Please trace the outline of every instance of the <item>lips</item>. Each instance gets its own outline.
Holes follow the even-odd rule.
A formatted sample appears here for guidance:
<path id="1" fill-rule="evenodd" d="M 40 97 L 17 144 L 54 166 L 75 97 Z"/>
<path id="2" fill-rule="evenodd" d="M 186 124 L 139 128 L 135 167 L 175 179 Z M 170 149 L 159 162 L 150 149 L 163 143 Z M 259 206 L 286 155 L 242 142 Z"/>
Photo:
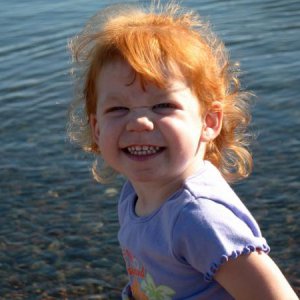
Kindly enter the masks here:
<path id="1" fill-rule="evenodd" d="M 161 152 L 163 149 L 163 147 L 154 146 L 150 145 L 132 145 L 134 146 L 130 146 L 124 149 L 128 154 L 140 156 L 144 156 L 151 155 Z"/>

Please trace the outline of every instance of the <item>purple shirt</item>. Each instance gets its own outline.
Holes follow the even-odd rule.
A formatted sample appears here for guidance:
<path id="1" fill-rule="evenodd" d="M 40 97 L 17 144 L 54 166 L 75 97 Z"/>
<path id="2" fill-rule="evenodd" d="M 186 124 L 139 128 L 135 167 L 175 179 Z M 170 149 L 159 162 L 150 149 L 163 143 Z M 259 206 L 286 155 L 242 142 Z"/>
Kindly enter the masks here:
<path id="1" fill-rule="evenodd" d="M 197 173 L 186 180 L 181 188 L 165 201 L 161 207 L 146 217 L 138 217 L 134 211 L 135 203 L 137 196 L 130 182 L 125 183 L 119 201 L 119 211 L 120 230 L 118 235 L 129 277 L 129 283 L 123 290 L 122 299 L 133 299 L 132 294 L 138 299 L 190 299 L 212 299 L 217 300 L 234 299 L 212 278 L 220 265 L 229 259 L 234 259 L 241 255 L 260 250 L 268 253 L 270 249 L 262 235 L 256 221 L 219 172 L 210 162 L 205 161 L 203 166 Z"/>

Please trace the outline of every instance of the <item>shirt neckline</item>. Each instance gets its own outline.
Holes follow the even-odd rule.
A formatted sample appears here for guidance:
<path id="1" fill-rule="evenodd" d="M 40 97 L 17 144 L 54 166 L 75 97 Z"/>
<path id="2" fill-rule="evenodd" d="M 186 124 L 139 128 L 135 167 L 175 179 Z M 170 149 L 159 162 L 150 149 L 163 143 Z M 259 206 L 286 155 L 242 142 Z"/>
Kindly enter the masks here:
<path id="1" fill-rule="evenodd" d="M 183 192 L 186 188 L 186 183 L 193 178 L 204 172 L 207 168 L 210 163 L 211 162 L 205 161 L 203 161 L 203 163 L 196 172 L 184 180 L 184 181 L 181 187 L 167 198 L 162 205 L 155 210 L 151 213 L 147 215 L 143 216 L 138 216 L 135 212 L 135 206 L 137 199 L 137 195 L 131 183 L 130 184 L 133 192 L 130 196 L 129 203 L 129 214 L 131 219 L 135 222 L 140 223 L 147 222 L 157 215 L 165 206 L 167 203 L 178 198 Z"/>

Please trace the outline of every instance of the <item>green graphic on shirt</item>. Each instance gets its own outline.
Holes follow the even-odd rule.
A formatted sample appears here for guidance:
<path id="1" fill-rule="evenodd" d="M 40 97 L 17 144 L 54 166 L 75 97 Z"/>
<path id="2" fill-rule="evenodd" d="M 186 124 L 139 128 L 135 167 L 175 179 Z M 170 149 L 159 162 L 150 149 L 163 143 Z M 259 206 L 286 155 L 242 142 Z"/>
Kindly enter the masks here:
<path id="1" fill-rule="evenodd" d="M 163 285 L 157 286 L 156 287 L 153 279 L 149 273 L 147 273 L 145 278 L 141 283 L 141 288 L 149 300 L 172 300 L 172 297 L 175 293 L 172 289 Z"/>
<path id="2" fill-rule="evenodd" d="M 153 277 L 148 273 L 143 264 L 139 262 L 131 252 L 130 250 L 126 249 L 122 249 L 123 256 L 125 261 L 128 274 L 131 278 L 130 290 L 134 299 L 143 300 L 172 300 L 172 296 L 176 294 L 174 290 L 167 286 L 163 285 L 156 286 Z M 123 300 L 128 300 L 133 299 L 128 295 L 123 295 Z"/>

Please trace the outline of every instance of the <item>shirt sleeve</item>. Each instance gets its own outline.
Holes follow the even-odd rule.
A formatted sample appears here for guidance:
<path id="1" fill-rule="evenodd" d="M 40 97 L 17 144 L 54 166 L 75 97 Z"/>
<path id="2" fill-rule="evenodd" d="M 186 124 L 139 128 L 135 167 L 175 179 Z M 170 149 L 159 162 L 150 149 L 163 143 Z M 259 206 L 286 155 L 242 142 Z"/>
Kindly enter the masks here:
<path id="1" fill-rule="evenodd" d="M 178 217 L 173 229 L 174 255 L 180 260 L 202 273 L 206 281 L 211 281 L 219 266 L 230 259 L 234 259 L 243 254 L 248 254 L 255 251 L 263 251 L 267 253 L 271 250 L 265 240 L 261 235 L 260 229 L 254 219 L 248 211 L 243 211 L 233 210 L 217 202 L 207 199 L 198 199 L 194 202 L 191 202 L 185 206 Z M 247 214 L 247 221 L 244 220 Z"/>

